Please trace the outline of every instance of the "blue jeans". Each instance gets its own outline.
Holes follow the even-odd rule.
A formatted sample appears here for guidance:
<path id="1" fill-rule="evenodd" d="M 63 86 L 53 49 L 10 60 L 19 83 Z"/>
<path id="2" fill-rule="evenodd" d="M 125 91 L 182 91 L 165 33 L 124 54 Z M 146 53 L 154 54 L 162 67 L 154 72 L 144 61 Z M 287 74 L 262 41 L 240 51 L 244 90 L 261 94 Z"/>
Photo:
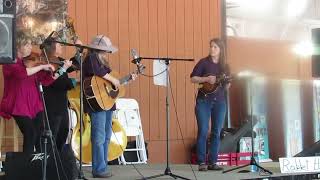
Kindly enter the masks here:
<path id="1" fill-rule="evenodd" d="M 92 174 L 95 174 L 94 175 L 107 173 L 108 169 L 108 147 L 110 140 L 110 139 L 112 132 L 112 111 L 103 111 L 99 112 L 94 112 L 90 113 L 91 123 L 91 131 L 92 153 Z"/>
<path id="2" fill-rule="evenodd" d="M 206 162 L 206 143 L 209 126 L 209 120 L 211 116 L 211 137 L 209 153 L 209 164 L 215 164 L 217 161 L 220 142 L 220 134 L 225 117 L 226 111 L 226 105 L 225 101 L 210 101 L 206 99 L 197 99 L 195 110 L 197 120 L 198 130 L 197 145 L 197 149 L 198 163 L 200 164 Z"/>

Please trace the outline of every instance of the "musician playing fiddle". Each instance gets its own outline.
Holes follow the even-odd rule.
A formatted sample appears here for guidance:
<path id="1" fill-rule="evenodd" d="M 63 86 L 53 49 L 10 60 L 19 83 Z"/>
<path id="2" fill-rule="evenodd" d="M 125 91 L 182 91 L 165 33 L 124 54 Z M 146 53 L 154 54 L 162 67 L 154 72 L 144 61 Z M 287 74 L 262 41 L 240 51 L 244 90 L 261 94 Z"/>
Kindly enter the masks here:
<path id="1" fill-rule="evenodd" d="M 78 70 L 79 65 L 75 59 L 76 58 L 71 58 L 71 60 L 61 58 L 62 54 L 62 46 L 58 43 L 55 42 L 56 38 L 51 38 L 46 43 L 42 52 L 46 52 L 49 62 L 55 62 L 55 64 L 60 64 L 60 65 L 55 72 L 59 76 L 56 81 L 49 86 L 44 87 L 44 91 L 46 104 L 48 115 L 49 122 L 54 140 L 55 140 L 58 151 L 62 152 L 61 151 L 66 141 L 68 134 L 69 130 L 69 126 L 68 105 L 67 91 L 72 89 L 76 86 L 77 80 L 71 76 L 71 72 Z M 76 43 L 78 44 L 82 44 L 79 39 Z"/>
<path id="2" fill-rule="evenodd" d="M 16 63 L 3 65 L 4 91 L 0 107 L 0 116 L 9 119 L 13 117 L 17 124 L 23 135 L 23 152 L 30 154 L 34 152 L 34 147 L 36 147 L 37 151 L 40 151 L 40 146 L 39 142 L 40 134 L 40 125 L 42 124 L 43 112 L 43 105 L 38 86 L 40 82 L 43 86 L 47 86 L 54 82 L 54 80 L 59 77 L 51 73 L 56 69 L 50 64 L 32 64 L 23 59 L 30 55 L 32 50 L 31 37 L 27 32 L 17 31 L 16 36 L 16 47 L 17 51 L 16 56 Z"/>
<path id="3" fill-rule="evenodd" d="M 195 110 L 198 128 L 197 147 L 197 154 L 199 167 L 199 171 L 214 170 L 222 170 L 222 168 L 216 164 L 217 162 L 218 153 L 220 141 L 220 132 L 222 128 L 225 117 L 226 111 L 226 106 L 225 89 L 229 88 L 230 84 L 231 83 L 227 83 L 213 93 L 206 94 L 199 89 L 197 98 L 196 103 Z M 190 76 L 192 83 L 208 83 L 212 85 L 215 85 L 219 76 L 228 73 L 227 70 L 224 57 L 223 42 L 218 39 L 212 39 L 209 44 L 210 46 L 209 52 L 209 56 L 202 59 L 197 63 L 192 72 Z M 209 119 L 211 119 L 211 140 L 209 149 L 209 153 L 208 166 L 206 163 L 206 145 L 207 137 L 209 126 Z"/>

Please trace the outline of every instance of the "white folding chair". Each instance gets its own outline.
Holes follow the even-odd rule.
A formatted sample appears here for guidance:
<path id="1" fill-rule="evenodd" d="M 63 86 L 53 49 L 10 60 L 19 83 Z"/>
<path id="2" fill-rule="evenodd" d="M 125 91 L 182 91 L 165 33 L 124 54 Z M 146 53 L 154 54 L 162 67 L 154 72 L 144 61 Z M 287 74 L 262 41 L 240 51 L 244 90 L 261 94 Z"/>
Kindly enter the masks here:
<path id="1" fill-rule="evenodd" d="M 138 103 L 135 99 L 119 98 L 116 102 L 117 111 L 116 109 L 115 114 L 115 115 L 118 119 L 120 123 L 123 127 L 126 133 L 127 137 L 133 137 L 135 138 L 136 146 L 135 148 L 125 149 L 124 152 L 135 151 L 137 155 L 137 161 L 133 162 L 129 162 L 125 158 L 123 153 L 119 158 L 119 162 L 124 165 L 129 164 L 146 164 L 147 162 L 147 157 L 144 138 L 143 133 L 140 115 L 139 111 L 139 107 Z"/>

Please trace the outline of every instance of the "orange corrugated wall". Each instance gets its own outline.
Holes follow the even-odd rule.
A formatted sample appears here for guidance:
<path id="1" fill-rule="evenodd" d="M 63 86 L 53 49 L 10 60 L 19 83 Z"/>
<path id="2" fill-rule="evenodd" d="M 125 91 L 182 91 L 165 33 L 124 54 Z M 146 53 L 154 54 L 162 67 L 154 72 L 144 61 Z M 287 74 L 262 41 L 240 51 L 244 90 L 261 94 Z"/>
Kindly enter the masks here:
<path id="1" fill-rule="evenodd" d="M 208 43 L 209 39 L 220 35 L 220 0 L 68 0 L 68 10 L 71 17 L 74 18 L 76 30 L 79 36 L 84 43 L 88 43 L 95 34 L 104 34 L 111 38 L 112 42 L 119 48 L 119 52 L 110 56 L 112 69 L 119 71 L 121 75 L 125 75 L 134 70 L 135 66 L 130 63 L 130 49 L 135 47 L 141 56 L 160 57 L 193 58 L 197 60 L 207 54 L 208 50 Z M 173 93 L 181 129 L 183 136 L 186 141 L 186 151 L 184 148 L 174 108 L 173 101 L 171 101 L 170 115 L 171 119 L 170 126 L 171 158 L 172 162 L 182 163 L 187 162 L 190 146 L 195 141 L 196 133 L 196 123 L 194 113 L 194 104 L 195 90 L 194 86 L 190 83 L 189 76 L 195 63 L 193 62 L 172 62 L 170 72 Z M 165 162 L 165 88 L 153 85 L 153 79 L 148 77 L 140 76 L 136 81 L 131 83 L 127 88 L 127 97 L 134 98 L 139 102 L 145 140 L 148 142 L 148 146 L 150 158 L 150 162 Z M 146 60 L 142 62 L 147 66 L 145 74 L 152 74 L 152 61 Z M 70 50 L 67 55 L 71 55 Z"/>
<path id="2" fill-rule="evenodd" d="M 130 63 L 130 49 L 135 47 L 141 56 L 160 57 L 193 58 L 198 60 L 202 57 L 207 55 L 208 49 L 208 42 L 211 38 L 220 36 L 220 0 L 68 0 L 68 9 L 69 15 L 75 20 L 75 28 L 78 35 L 84 44 L 88 44 L 93 36 L 99 34 L 103 34 L 111 38 L 112 42 L 119 48 L 119 52 L 110 56 L 111 66 L 122 75 L 126 75 L 135 69 L 135 65 Z M 173 93 L 179 121 L 186 148 L 184 147 L 181 136 L 174 107 L 173 101 L 171 99 L 170 114 L 171 120 L 170 125 L 171 161 L 175 163 L 186 163 L 189 157 L 190 146 L 195 142 L 196 134 L 196 124 L 194 112 L 195 87 L 190 83 L 189 76 L 194 66 L 195 62 L 172 62 L 170 72 Z M 148 143 L 149 157 L 149 163 L 161 163 L 165 162 L 165 124 L 165 88 L 153 85 L 153 79 L 141 76 L 136 81 L 132 83 L 126 88 L 127 92 L 126 97 L 134 98 L 139 102 L 144 134 L 145 139 Z M 2 151 L 10 151 L 14 148 L 11 140 L 5 140 L 3 143 Z M 147 67 L 145 71 L 146 74 L 152 74 L 152 62 L 146 60 L 143 62 Z M 7 135 L 12 133 L 13 120 L 6 122 L 6 133 Z M 73 49 L 66 49 L 66 57 L 70 57 L 73 53 Z M 3 85 L 3 78 L 1 75 L 0 81 Z M 1 88 L 0 93 L 2 97 L 3 88 Z"/>

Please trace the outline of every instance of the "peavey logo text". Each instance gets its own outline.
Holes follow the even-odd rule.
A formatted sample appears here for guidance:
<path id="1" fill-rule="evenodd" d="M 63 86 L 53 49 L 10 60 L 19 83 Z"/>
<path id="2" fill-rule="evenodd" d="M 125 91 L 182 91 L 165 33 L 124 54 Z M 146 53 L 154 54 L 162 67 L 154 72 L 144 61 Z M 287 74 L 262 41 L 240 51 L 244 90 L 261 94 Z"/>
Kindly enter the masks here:
<path id="1" fill-rule="evenodd" d="M 33 154 L 34 156 L 31 161 L 32 162 L 38 160 L 42 161 L 44 158 L 44 153 L 36 153 L 38 154 Z M 47 155 L 47 160 L 49 157 L 49 155 Z"/>

